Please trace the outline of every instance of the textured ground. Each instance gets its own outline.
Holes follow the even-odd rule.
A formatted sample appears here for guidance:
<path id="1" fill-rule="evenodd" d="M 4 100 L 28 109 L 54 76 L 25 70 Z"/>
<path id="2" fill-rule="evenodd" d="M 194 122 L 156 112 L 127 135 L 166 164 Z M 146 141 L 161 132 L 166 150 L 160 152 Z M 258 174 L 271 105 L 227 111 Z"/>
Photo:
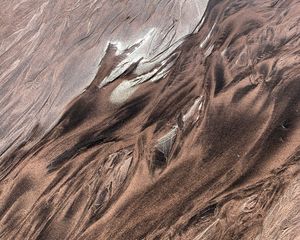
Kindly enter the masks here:
<path id="1" fill-rule="evenodd" d="M 1 0 L 0 5 L 0 239 L 81 240 L 174 240 L 300 240 L 300 1 L 296 0 L 119 0 Z"/>

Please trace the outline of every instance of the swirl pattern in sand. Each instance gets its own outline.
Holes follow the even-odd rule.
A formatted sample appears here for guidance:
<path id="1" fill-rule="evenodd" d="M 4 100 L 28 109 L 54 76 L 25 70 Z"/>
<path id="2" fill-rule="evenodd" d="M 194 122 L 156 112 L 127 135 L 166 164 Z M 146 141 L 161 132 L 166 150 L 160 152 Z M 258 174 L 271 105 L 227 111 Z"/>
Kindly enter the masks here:
<path id="1" fill-rule="evenodd" d="M 296 0 L 156 0 L 150 1 L 124 0 L 27 0 L 19 1 L 3 0 L 0 4 L 0 190 L 0 239 L 81 240 L 140 240 L 144 239 L 207 240 L 273 240 L 298 239 L 300 235 L 300 121 L 300 2 Z"/>

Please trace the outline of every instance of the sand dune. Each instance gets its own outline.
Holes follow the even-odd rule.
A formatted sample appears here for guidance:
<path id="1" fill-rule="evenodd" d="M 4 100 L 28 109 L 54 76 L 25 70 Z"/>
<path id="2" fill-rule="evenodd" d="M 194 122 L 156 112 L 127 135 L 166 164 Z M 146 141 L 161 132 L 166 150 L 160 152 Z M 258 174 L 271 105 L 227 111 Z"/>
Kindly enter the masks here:
<path id="1" fill-rule="evenodd" d="M 24 239 L 59 240 L 65 239 L 134 240 L 146 239 L 215 240 L 271 240 L 300 239 L 300 120 L 300 2 L 296 0 L 220 0 L 160 1 L 122 0 L 12 1 L 5 0 L 1 2 L 0 21 L 0 239 Z"/>

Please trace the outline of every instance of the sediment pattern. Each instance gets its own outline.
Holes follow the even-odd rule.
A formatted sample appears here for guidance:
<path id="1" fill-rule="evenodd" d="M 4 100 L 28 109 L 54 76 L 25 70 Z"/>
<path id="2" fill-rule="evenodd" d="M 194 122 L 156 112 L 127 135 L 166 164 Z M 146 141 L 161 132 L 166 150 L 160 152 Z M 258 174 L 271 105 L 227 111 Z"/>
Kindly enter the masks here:
<path id="1" fill-rule="evenodd" d="M 0 12 L 0 104 L 0 239 L 24 239 L 136 240 L 145 239 L 216 240 L 280 240 L 300 238 L 300 121 L 300 2 L 295 0 L 209 0 L 172 1 L 166 0 L 145 1 L 137 0 L 39 1 L 29 0 L 20 2 L 4 0 Z"/>

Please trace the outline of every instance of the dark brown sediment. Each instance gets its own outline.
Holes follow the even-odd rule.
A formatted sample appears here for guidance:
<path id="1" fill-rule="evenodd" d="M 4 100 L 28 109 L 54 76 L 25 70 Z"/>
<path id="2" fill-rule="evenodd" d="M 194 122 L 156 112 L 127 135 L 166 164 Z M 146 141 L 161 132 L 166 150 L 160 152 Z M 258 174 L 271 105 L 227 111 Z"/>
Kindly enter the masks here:
<path id="1" fill-rule="evenodd" d="M 300 239 L 300 177 L 299 173 L 300 143 L 300 57 L 299 1 L 266 0 L 180 1 L 74 1 L 24 1 L 19 3 L 3 0 L 0 21 L 0 105 L 0 239 L 104 239 L 142 239 L 249 240 Z"/>

